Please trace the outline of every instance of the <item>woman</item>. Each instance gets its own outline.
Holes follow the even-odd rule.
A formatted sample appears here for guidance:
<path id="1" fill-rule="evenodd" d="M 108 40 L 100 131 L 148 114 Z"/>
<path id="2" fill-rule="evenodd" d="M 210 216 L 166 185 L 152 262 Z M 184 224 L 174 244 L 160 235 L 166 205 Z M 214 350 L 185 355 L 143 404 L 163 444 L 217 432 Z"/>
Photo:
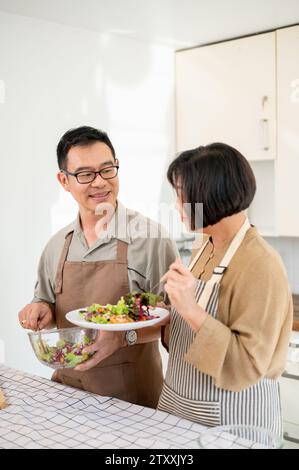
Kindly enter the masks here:
<path id="1" fill-rule="evenodd" d="M 255 178 L 248 162 L 237 150 L 225 144 L 217 143 L 184 152 L 171 163 L 168 172 L 168 180 L 177 192 L 177 204 L 183 221 L 194 231 L 203 232 L 203 242 L 187 270 L 179 260 L 172 264 L 164 278 L 166 291 L 172 304 L 170 328 L 166 328 L 164 341 L 169 348 L 169 359 L 165 382 L 158 406 L 160 409 L 209 426 L 229 424 L 244 424 L 264 427 L 278 434 L 282 432 L 278 378 L 284 369 L 292 320 L 292 300 L 285 271 L 279 255 L 266 243 L 255 228 L 249 224 L 245 211 L 252 201 L 256 190 Z M 200 218 L 197 203 L 202 203 L 202 213 Z"/>

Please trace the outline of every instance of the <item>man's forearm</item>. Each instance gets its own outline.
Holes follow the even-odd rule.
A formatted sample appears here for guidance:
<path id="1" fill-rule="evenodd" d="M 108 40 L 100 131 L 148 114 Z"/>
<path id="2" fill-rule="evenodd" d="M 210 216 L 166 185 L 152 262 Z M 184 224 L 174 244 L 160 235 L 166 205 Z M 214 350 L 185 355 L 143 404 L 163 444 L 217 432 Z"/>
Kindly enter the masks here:
<path id="1" fill-rule="evenodd" d="M 135 330 L 137 333 L 137 340 L 136 344 L 141 344 L 155 341 L 160 339 L 161 337 L 161 326 L 160 324 L 158 325 Z M 126 348 L 127 344 L 126 338 L 125 336 L 126 332 L 123 332 L 122 337 L 122 346 Z"/>
<path id="2" fill-rule="evenodd" d="M 126 331 L 114 331 L 112 332 L 100 330 L 94 343 L 91 345 L 84 348 L 84 352 L 93 355 L 90 359 L 76 367 L 75 371 L 85 371 L 90 369 L 102 361 L 121 348 L 130 347 L 126 339 Z M 158 340 L 161 336 L 161 324 L 155 326 L 136 330 L 137 334 L 137 340 L 135 344 L 149 343 Z"/>

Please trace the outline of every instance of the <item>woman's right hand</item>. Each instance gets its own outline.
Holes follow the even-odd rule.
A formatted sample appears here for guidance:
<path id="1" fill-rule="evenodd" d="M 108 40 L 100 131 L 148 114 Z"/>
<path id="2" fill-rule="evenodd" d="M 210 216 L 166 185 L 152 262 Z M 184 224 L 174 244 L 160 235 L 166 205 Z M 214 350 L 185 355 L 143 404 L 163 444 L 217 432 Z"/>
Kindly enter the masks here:
<path id="1" fill-rule="evenodd" d="M 45 302 L 37 302 L 26 305 L 19 313 L 19 321 L 21 326 L 26 329 L 30 329 L 36 331 L 40 330 L 54 326 L 54 317 L 53 312 L 49 304 Z"/>

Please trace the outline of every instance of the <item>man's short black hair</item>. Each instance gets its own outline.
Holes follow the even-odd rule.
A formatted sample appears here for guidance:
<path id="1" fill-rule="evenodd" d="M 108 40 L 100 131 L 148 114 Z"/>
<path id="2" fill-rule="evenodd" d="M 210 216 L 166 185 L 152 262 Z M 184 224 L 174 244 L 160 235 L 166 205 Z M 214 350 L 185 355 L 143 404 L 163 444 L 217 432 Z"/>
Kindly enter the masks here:
<path id="1" fill-rule="evenodd" d="M 184 203 L 191 203 L 191 227 L 193 231 L 197 228 L 195 223 L 196 203 L 203 203 L 203 212 L 201 222 L 203 227 L 216 224 L 225 217 L 230 216 L 248 208 L 254 197 L 256 189 L 256 180 L 249 163 L 243 155 L 236 149 L 223 143 L 212 143 L 212 144 L 185 151 L 180 154 L 170 165 L 167 174 L 168 180 L 175 189 L 179 182 Z"/>
<path id="2" fill-rule="evenodd" d="M 75 146 L 81 146 L 83 147 L 91 145 L 97 141 L 105 143 L 110 149 L 115 160 L 115 151 L 113 146 L 106 132 L 87 126 L 82 126 L 68 131 L 63 135 L 58 144 L 57 149 L 57 157 L 59 169 L 66 169 L 66 161 L 67 155 L 70 149 Z"/>

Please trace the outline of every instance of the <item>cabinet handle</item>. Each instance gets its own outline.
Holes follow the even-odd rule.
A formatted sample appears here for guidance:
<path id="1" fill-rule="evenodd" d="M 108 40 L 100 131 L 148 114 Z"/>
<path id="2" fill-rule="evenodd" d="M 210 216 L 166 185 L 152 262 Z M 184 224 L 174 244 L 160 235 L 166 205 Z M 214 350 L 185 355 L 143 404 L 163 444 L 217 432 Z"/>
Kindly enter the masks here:
<path id="1" fill-rule="evenodd" d="M 291 436 L 287 433 L 289 432 L 284 432 L 284 435 L 283 436 L 285 440 L 296 443 L 299 443 L 299 439 Z"/>
<path id="2" fill-rule="evenodd" d="M 264 118 L 262 119 L 260 119 L 260 137 L 261 149 L 265 151 L 268 151 L 269 149 L 269 120 Z"/>
<path id="3" fill-rule="evenodd" d="M 262 99 L 262 108 L 264 111 L 265 105 L 268 101 L 268 96 L 263 96 Z"/>

